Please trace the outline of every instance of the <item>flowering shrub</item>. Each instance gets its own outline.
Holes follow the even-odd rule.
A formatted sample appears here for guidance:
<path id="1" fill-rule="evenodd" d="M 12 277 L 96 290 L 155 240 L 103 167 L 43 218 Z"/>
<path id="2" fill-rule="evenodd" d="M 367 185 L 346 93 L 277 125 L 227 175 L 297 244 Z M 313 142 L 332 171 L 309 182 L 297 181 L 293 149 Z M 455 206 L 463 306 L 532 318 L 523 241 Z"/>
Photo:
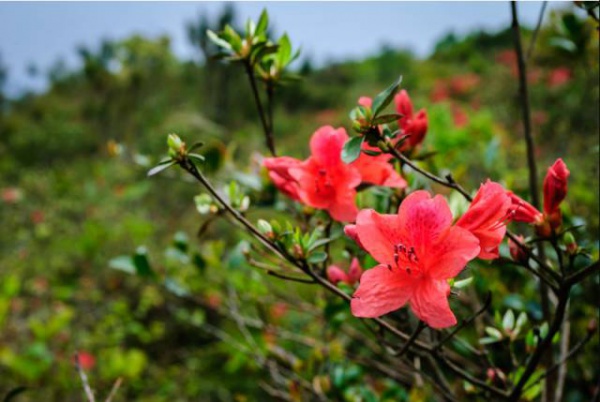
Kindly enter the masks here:
<path id="1" fill-rule="evenodd" d="M 394 375 L 394 364 L 419 372 L 437 394 L 448 400 L 456 400 L 467 392 L 493 400 L 531 400 L 541 395 L 560 398 L 560 392 L 552 389 L 555 369 L 586 345 L 597 329 L 592 320 L 588 332 L 571 351 L 557 348 L 555 340 L 565 336 L 565 319 L 573 288 L 597 272 L 599 267 L 576 243 L 573 227 L 564 227 L 561 205 L 568 197 L 567 184 L 571 172 L 560 158 L 548 170 L 543 183 L 543 209 L 539 211 L 535 163 L 528 117 L 528 98 L 521 96 L 527 141 L 531 204 L 501 183 L 503 178 L 486 179 L 473 196 L 449 172 L 442 176 L 423 167 L 420 149 L 427 141 L 429 122 L 425 107 L 415 113 L 413 103 L 399 79 L 375 97 L 361 96 L 351 113 L 349 125 L 356 134 L 350 137 L 343 127 L 317 126 L 309 141 L 310 156 L 303 160 L 287 155 L 277 156 L 277 137 L 273 129 L 273 93 L 286 78 L 287 67 L 293 58 L 287 35 L 276 42 L 269 39 L 265 12 L 257 23 L 248 22 L 244 35 L 227 26 L 223 32 L 208 35 L 224 51 L 219 56 L 243 66 L 249 78 L 270 156 L 262 159 L 268 188 L 271 184 L 284 196 L 280 199 L 292 219 L 258 219 L 255 225 L 248 217 L 251 201 L 234 182 L 225 193 L 217 190 L 202 170 L 205 157 L 174 134 L 168 136 L 169 157 L 149 172 L 150 176 L 177 165 L 203 185 L 208 193 L 197 198 L 198 211 L 226 215 L 255 239 L 255 246 L 246 245 L 242 253 L 250 265 L 284 281 L 315 284 L 347 303 L 339 309 L 348 309 L 355 318 L 372 319 L 351 327 L 360 342 L 375 342 L 374 356 L 393 355 L 382 364 L 356 356 L 356 361 L 394 381 L 412 386 L 413 380 Z M 470 286 L 476 275 L 486 276 L 485 270 L 473 273 L 468 265 L 488 261 L 488 270 L 513 270 L 527 274 L 528 286 L 538 286 L 543 316 L 532 320 L 523 312 L 516 318 L 512 309 L 490 315 L 491 292 L 480 302 L 481 293 Z M 332 375 L 313 375 L 300 392 L 296 387 L 308 379 L 291 381 L 289 392 L 291 400 L 301 400 L 303 392 L 322 399 L 335 393 L 332 388 L 345 386 Z M 522 94 L 527 83 L 518 31 L 515 36 L 518 51 L 499 55 L 501 62 L 510 64 L 521 83 Z M 480 82 L 478 76 L 468 75 L 450 85 L 453 92 L 469 92 Z M 469 327 L 477 336 L 472 344 L 461 339 L 458 334 Z M 337 321 L 332 301 L 321 311 L 330 321 Z M 493 348 L 510 350 L 510 363 L 499 363 L 502 354 Z M 472 307 L 469 313 L 455 307 L 457 298 Z M 266 335 L 268 345 L 275 345 L 276 334 L 270 328 Z M 347 272 L 335 260 L 352 260 Z M 455 196 L 462 197 L 466 205 L 462 210 L 456 206 Z M 524 358 L 514 356 L 514 349 L 528 352 Z M 266 93 L 261 96 L 257 80 L 263 83 Z M 532 224 L 534 232 L 523 226 L 517 222 Z M 315 302 L 317 314 L 324 307 Z M 233 317 L 243 329 L 243 320 Z M 405 313 L 407 304 L 414 317 Z"/>

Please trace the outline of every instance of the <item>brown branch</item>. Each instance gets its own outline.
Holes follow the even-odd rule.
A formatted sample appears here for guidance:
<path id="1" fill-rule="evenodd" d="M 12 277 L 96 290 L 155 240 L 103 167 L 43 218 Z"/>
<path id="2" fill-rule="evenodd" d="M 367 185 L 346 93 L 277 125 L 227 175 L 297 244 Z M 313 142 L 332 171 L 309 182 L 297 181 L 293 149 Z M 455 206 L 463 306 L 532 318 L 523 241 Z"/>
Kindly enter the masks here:
<path id="1" fill-rule="evenodd" d="M 405 343 L 397 354 L 396 356 L 399 357 L 403 356 L 408 350 L 410 346 L 414 343 L 419 335 L 427 326 L 424 322 L 420 321 L 419 321 L 417 325 L 417 327 L 410 337 Z"/>
<path id="2" fill-rule="evenodd" d="M 267 146 L 272 156 L 276 156 L 276 152 L 274 142 L 272 130 L 265 116 L 265 112 L 259 95 L 255 77 L 252 65 L 248 61 L 244 62 L 244 67 L 250 82 L 251 87 L 255 102 L 262 125 L 264 133 Z"/>
<path id="3" fill-rule="evenodd" d="M 122 383 L 122 379 L 120 376 L 115 382 L 108 396 L 105 401 L 106 402 L 112 402 L 112 401 L 116 395 Z"/>
<path id="4" fill-rule="evenodd" d="M 564 366 L 567 361 L 580 352 L 583 347 L 591 340 L 596 333 L 596 331 L 589 331 L 584 339 L 582 340 L 576 345 L 558 362 L 553 366 L 548 369 L 539 377 L 533 382 L 524 387 L 523 392 L 527 390 L 532 387 L 551 373 L 558 369 L 562 366 Z"/>
<path id="5" fill-rule="evenodd" d="M 532 57 L 533 51 L 535 47 L 536 41 L 540 30 L 547 5 L 548 1 L 543 1 L 541 9 L 538 18 L 535 29 L 532 36 L 531 41 L 527 50 L 526 57 L 526 61 L 527 61 Z"/>
<path id="6" fill-rule="evenodd" d="M 599 261 L 597 260 L 588 266 L 568 276 L 564 281 L 566 285 L 571 286 L 576 284 L 582 281 L 592 274 L 597 273 L 600 267 Z"/>
<path id="7" fill-rule="evenodd" d="M 528 380 L 534 372 L 544 355 L 552 343 L 552 339 L 561 327 L 564 319 L 569 298 L 570 286 L 562 287 L 559 296 L 559 301 L 553 320 L 546 336 L 537 346 L 516 386 L 513 389 L 508 400 L 514 401 L 518 401 Z"/>
<path id="8" fill-rule="evenodd" d="M 439 350 L 443 345 L 446 342 L 456 335 L 458 332 L 467 326 L 472 322 L 479 316 L 488 309 L 491 303 L 492 297 L 491 291 L 490 293 L 489 291 L 482 307 L 471 316 L 463 321 L 457 326 L 448 334 L 443 338 L 439 341 L 437 343 L 434 347 L 434 349 Z"/>
<path id="9" fill-rule="evenodd" d="M 76 370 L 79 374 L 86 397 L 88 402 L 95 402 L 95 399 L 93 391 L 89 384 L 88 378 L 85 372 L 81 366 L 78 351 L 74 355 L 74 362 Z"/>
<path id="10" fill-rule="evenodd" d="M 525 140 L 526 142 L 529 177 L 530 195 L 533 205 L 536 209 L 540 209 L 540 203 L 538 191 L 537 176 L 537 170 L 535 158 L 535 149 L 531 129 L 529 98 L 527 82 L 527 75 L 526 66 L 523 54 L 519 21 L 516 6 L 516 1 L 511 1 L 512 26 L 515 48 L 517 59 L 519 82 L 519 96 L 521 104 L 521 108 Z"/>

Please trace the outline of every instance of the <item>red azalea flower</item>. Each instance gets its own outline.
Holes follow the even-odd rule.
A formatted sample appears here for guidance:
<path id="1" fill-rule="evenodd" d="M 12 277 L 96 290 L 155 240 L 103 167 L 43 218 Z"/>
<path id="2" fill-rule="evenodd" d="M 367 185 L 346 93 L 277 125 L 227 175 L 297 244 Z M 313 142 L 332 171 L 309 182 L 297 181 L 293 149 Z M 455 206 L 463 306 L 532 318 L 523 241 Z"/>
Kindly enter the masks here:
<path id="1" fill-rule="evenodd" d="M 427 131 L 428 125 L 427 116 L 425 110 L 421 109 L 416 115 L 413 115 L 413 106 L 407 91 L 403 90 L 396 95 L 394 99 L 396 106 L 396 111 L 403 116 L 399 119 L 398 123 L 403 135 L 407 135 L 409 136 L 403 145 L 401 149 L 402 150 L 413 148 L 419 145 L 423 140 Z"/>
<path id="2" fill-rule="evenodd" d="M 570 69 L 566 67 L 560 67 L 552 70 L 548 77 L 548 85 L 551 87 L 556 87 L 561 86 L 569 82 L 572 77 L 572 73 Z"/>
<path id="3" fill-rule="evenodd" d="M 342 269 L 336 265 L 332 265 L 328 267 L 327 272 L 327 276 L 330 282 L 336 284 L 340 282 L 343 282 L 351 286 L 355 284 L 359 281 L 363 271 L 357 258 L 353 258 L 351 264 L 347 273 Z"/>
<path id="4" fill-rule="evenodd" d="M 479 241 L 468 230 L 452 225 L 452 215 L 446 200 L 441 196 L 431 197 L 427 191 L 416 191 L 407 197 L 401 205 L 397 215 L 381 215 L 372 210 L 361 210 L 357 217 L 356 232 L 360 241 L 364 247 L 380 264 L 364 273 L 351 304 L 352 313 L 358 317 L 377 317 L 398 309 L 408 302 L 416 316 L 433 328 L 442 328 L 456 325 L 456 319 L 450 308 L 447 298 L 451 290 L 447 280 L 456 276 L 464 267 L 468 261 L 476 257 L 480 252 Z"/>
<path id="5" fill-rule="evenodd" d="M 302 202 L 315 208 L 327 210 L 333 219 L 340 221 L 353 221 L 358 211 L 355 203 L 356 187 L 361 183 L 361 177 L 358 169 L 342 162 L 341 157 L 342 148 L 348 137 L 343 127 L 337 130 L 330 126 L 324 126 L 317 130 L 313 135 L 310 142 L 311 157 L 297 165 L 288 169 L 289 174 L 298 184 L 298 194 Z"/>
<path id="6" fill-rule="evenodd" d="M 298 194 L 298 186 L 294 179 L 290 175 L 288 170 L 292 167 L 296 167 L 302 162 L 294 158 L 283 156 L 285 157 L 278 157 L 264 158 L 263 164 L 269 171 L 269 176 L 277 188 L 289 197 L 300 202 L 300 198 Z"/>
<path id="7" fill-rule="evenodd" d="M 470 231 L 473 235 L 479 239 L 481 251 L 478 257 L 482 259 L 494 259 L 499 257 L 499 251 L 498 247 L 502 241 L 506 232 L 506 223 L 512 202 L 510 197 L 506 194 L 506 190 L 499 184 L 489 180 L 484 184 L 482 184 L 466 213 L 457 221 L 456 225 Z"/>
<path id="8" fill-rule="evenodd" d="M 95 365 L 96 361 L 95 357 L 91 354 L 85 351 L 82 351 L 77 353 L 77 357 L 75 358 L 74 356 L 74 363 L 77 363 L 76 358 L 78 359 L 79 366 L 84 370 L 88 370 L 92 369 Z"/>
<path id="9" fill-rule="evenodd" d="M 511 198 L 511 205 L 509 213 L 511 220 L 519 222 L 523 222 L 533 224 L 540 224 L 543 220 L 543 214 L 530 204 L 515 194 L 511 191 L 507 191 L 507 195 Z"/>
<path id="10" fill-rule="evenodd" d="M 359 238 L 358 239 L 358 234 L 356 229 L 356 225 L 352 224 L 344 226 L 344 231 L 345 235 L 357 243 L 360 247 L 364 249 L 364 247 Z"/>
<path id="11" fill-rule="evenodd" d="M 368 108 L 371 108 L 372 104 L 372 98 L 363 96 L 358 99 L 358 105 Z"/>
<path id="12" fill-rule="evenodd" d="M 570 172 L 563 160 L 559 157 L 555 162 L 548 170 L 543 184 L 544 204 L 544 213 L 549 216 L 560 212 L 559 205 L 565 199 L 567 192 L 567 182 Z"/>
<path id="13" fill-rule="evenodd" d="M 359 170 L 363 182 L 369 183 L 374 185 L 398 188 L 404 188 L 408 185 L 405 180 L 394 168 L 388 161 L 393 157 L 388 154 L 383 154 L 375 156 L 372 156 L 362 152 L 357 160 L 350 164 Z M 379 148 L 369 146 L 368 144 L 364 143 L 362 148 L 368 150 L 379 151 Z"/>

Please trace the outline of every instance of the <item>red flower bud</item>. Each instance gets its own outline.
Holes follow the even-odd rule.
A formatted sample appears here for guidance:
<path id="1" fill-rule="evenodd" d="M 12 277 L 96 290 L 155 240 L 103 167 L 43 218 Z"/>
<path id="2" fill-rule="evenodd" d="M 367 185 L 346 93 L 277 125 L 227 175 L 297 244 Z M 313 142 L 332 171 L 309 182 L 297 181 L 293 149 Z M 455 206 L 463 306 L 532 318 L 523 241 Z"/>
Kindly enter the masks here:
<path id="1" fill-rule="evenodd" d="M 560 203 L 565 199 L 567 192 L 567 181 L 570 173 L 565 163 L 560 158 L 549 168 L 543 184 L 544 202 L 544 211 L 548 218 L 553 218 L 556 220 L 555 214 L 561 210 L 559 210 Z M 550 223 L 553 224 L 552 219 L 549 219 Z"/>
<path id="2" fill-rule="evenodd" d="M 357 258 L 353 258 L 353 259 L 349 268 L 348 275 L 349 284 L 354 284 L 358 282 L 363 272 L 362 268 L 360 265 L 360 263 Z"/>
<path id="3" fill-rule="evenodd" d="M 399 120 L 399 124 L 403 129 L 406 124 L 413 116 L 413 107 L 412 102 L 406 90 L 402 90 L 394 98 L 397 113 L 403 116 Z"/>
<path id="4" fill-rule="evenodd" d="M 510 239 L 508 241 L 510 254 L 513 260 L 522 263 L 526 263 L 528 259 L 528 256 L 524 249 L 515 242 Z M 517 239 L 521 244 L 524 244 L 524 240 L 523 236 L 519 235 L 518 234 Z"/>
<path id="5" fill-rule="evenodd" d="M 336 284 L 340 282 L 348 283 L 349 281 L 348 275 L 340 268 L 334 265 L 332 265 L 328 267 L 327 272 L 327 276 L 328 280 L 334 284 Z"/>

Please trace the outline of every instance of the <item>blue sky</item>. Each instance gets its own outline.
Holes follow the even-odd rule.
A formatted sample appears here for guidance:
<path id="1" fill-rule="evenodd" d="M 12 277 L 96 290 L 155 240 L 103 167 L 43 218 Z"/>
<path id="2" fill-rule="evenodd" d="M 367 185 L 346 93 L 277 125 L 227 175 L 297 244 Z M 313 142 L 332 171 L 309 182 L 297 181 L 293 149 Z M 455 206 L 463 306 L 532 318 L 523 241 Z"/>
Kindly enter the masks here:
<path id="1" fill-rule="evenodd" d="M 507 2 L 251 2 L 238 2 L 236 6 L 239 17 L 244 20 L 248 17 L 256 18 L 264 7 L 268 8 L 276 33 L 287 31 L 295 45 L 301 45 L 304 53 L 318 63 L 349 58 L 360 58 L 377 51 L 382 44 L 410 49 L 420 56 L 426 56 L 440 37 L 451 30 L 459 34 L 478 28 L 494 30 L 507 26 L 510 21 L 510 8 Z M 0 56 L 9 69 L 8 92 L 14 94 L 26 89 L 43 87 L 43 79 L 32 79 L 26 72 L 27 66 L 33 63 L 44 73 L 58 59 L 63 58 L 71 68 L 77 65 L 76 46 L 81 45 L 96 46 L 101 38 L 118 39 L 137 33 L 152 37 L 166 34 L 171 37 L 174 53 L 183 58 L 190 58 L 194 53 L 186 37 L 185 24 L 203 12 L 215 17 L 223 7 L 223 2 L 151 2 L 31 3 L 0 2 Z M 535 25 L 542 2 L 518 3 L 522 24 Z M 548 10 L 567 6 L 568 2 L 554 2 L 549 4 Z"/>

